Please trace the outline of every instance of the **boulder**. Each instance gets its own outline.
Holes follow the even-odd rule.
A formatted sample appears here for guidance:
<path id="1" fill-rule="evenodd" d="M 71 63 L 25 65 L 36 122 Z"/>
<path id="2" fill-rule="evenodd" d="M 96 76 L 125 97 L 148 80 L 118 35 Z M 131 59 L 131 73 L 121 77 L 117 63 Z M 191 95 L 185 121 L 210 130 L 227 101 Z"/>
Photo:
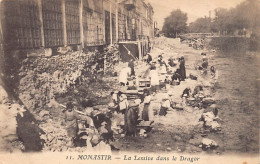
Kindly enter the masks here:
<path id="1" fill-rule="evenodd" d="M 201 142 L 203 150 L 204 149 L 214 148 L 218 147 L 218 144 L 213 140 L 207 138 L 203 138 Z"/>
<path id="2" fill-rule="evenodd" d="M 43 110 L 41 112 L 40 110 L 39 117 L 49 116 L 48 115 L 50 114 L 49 111 Z"/>

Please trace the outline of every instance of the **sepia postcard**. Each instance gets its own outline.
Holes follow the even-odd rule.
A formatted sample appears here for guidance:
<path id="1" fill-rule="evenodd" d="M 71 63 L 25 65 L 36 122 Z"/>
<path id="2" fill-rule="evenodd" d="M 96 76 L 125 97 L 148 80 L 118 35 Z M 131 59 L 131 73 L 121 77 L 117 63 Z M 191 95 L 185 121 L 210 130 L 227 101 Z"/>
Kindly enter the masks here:
<path id="1" fill-rule="evenodd" d="M 52 163 L 56 164 L 93 163 L 140 163 L 185 164 L 189 163 L 202 164 L 259 164 L 259 158 L 260 46 L 260 0 L 254 0 L 86 0 L 0 0 L 0 164 L 38 164 Z"/>

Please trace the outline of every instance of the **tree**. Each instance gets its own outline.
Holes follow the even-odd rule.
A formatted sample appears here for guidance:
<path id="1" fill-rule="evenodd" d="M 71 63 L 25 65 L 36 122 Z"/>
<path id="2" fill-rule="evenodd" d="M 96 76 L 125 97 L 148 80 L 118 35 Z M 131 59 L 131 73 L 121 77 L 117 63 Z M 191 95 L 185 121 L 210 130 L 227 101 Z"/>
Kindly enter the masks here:
<path id="1" fill-rule="evenodd" d="M 186 32 L 187 28 L 187 19 L 188 21 L 187 13 L 182 12 L 180 9 L 179 9 L 172 11 L 170 15 L 169 16 L 165 18 L 164 24 L 162 30 L 165 33 L 169 35 L 167 36 L 173 36 L 177 37 L 178 35 L 178 34 Z"/>
<path id="2" fill-rule="evenodd" d="M 233 23 L 229 21 L 233 21 L 229 19 L 230 15 L 230 11 L 226 9 L 222 8 L 218 8 L 216 9 L 215 10 L 215 16 L 213 24 L 213 27 L 215 27 L 216 31 L 219 32 L 224 35 L 228 33 L 228 30 L 229 32 L 231 27 L 232 26 L 228 25 Z"/>
<path id="3" fill-rule="evenodd" d="M 260 3 L 256 0 L 245 0 L 245 1 L 241 3 L 234 8 L 229 9 L 219 8 L 215 9 L 215 17 L 211 23 L 210 22 L 207 18 L 200 18 L 190 24 L 189 28 L 190 32 L 209 32 L 209 26 L 210 28 L 210 32 L 218 32 L 222 35 L 233 35 L 237 30 L 239 35 L 245 35 L 246 31 L 250 31 L 254 33 L 259 33 L 260 25 Z"/>
<path id="4" fill-rule="evenodd" d="M 255 0 L 246 0 L 238 5 L 234 8 L 228 10 L 221 8 L 215 10 L 216 15 L 215 16 L 214 23 L 213 27 L 214 27 L 222 34 L 233 34 L 235 30 L 239 30 L 241 31 L 245 29 L 249 29 L 252 31 L 254 31 L 259 28 L 260 24 L 259 20 L 260 14 L 259 8 L 259 4 L 260 3 Z"/>
<path id="5" fill-rule="evenodd" d="M 207 17 L 203 17 L 205 18 L 199 18 L 194 22 L 190 23 L 189 27 L 189 31 L 195 33 L 207 33 L 211 32 L 211 19 Z"/>
<path id="6" fill-rule="evenodd" d="M 260 5 L 259 1 L 255 0 L 246 0 L 237 6 L 234 11 L 235 19 L 234 18 L 234 23 L 238 29 L 242 30 L 243 28 L 250 29 L 255 29 L 259 28 L 260 24 Z"/>

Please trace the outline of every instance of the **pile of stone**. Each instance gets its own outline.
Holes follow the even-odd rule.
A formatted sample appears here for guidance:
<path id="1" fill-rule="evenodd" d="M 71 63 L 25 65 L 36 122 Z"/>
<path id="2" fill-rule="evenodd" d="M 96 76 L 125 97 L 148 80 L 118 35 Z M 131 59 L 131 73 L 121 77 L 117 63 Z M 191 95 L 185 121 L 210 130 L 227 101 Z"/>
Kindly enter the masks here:
<path id="1" fill-rule="evenodd" d="M 49 151 L 56 152 L 67 151 L 69 146 L 71 146 L 71 142 L 69 137 L 67 137 L 67 133 L 65 129 L 66 128 L 61 128 L 61 126 L 59 123 L 59 122 L 49 119 L 46 123 L 42 124 L 40 124 L 40 128 L 46 133 L 41 135 L 41 139 L 43 139 L 45 143 L 44 144 L 43 151 Z"/>
<path id="2" fill-rule="evenodd" d="M 210 129 L 210 131 L 220 131 L 221 129 L 221 125 L 216 121 L 219 119 L 218 116 L 217 116 L 211 111 L 209 112 L 203 113 L 201 117 L 200 121 L 203 121 L 203 124 L 205 128 Z"/>
<path id="3" fill-rule="evenodd" d="M 114 44 L 116 45 L 112 45 L 106 48 L 104 54 L 104 72 L 106 73 L 115 71 L 114 70 L 114 65 L 118 63 L 120 60 L 120 53 L 118 49 L 118 45 Z"/>
<path id="4" fill-rule="evenodd" d="M 102 55 L 96 51 L 95 52 L 83 53 L 78 51 L 76 52 L 71 52 L 64 55 L 53 56 L 48 58 L 43 57 L 33 58 L 28 58 L 24 60 L 22 66 L 19 71 L 19 75 L 20 79 L 18 91 L 19 97 L 27 108 L 31 111 L 37 108 L 40 108 L 47 104 L 57 95 L 61 95 L 67 93 L 70 88 L 78 84 L 82 81 L 82 77 L 94 77 L 89 75 L 91 75 L 101 71 L 103 71 L 103 61 L 100 59 Z"/>
<path id="5" fill-rule="evenodd" d="M 123 128 L 122 128 L 124 125 L 124 115 L 122 114 L 114 114 L 113 118 L 112 116 L 111 124 L 111 128 L 114 134 L 122 134 L 123 132 Z"/>
<path id="6" fill-rule="evenodd" d="M 207 150 L 212 149 L 212 150 L 217 148 L 218 146 L 217 142 L 211 139 L 202 137 L 198 135 L 196 135 L 191 139 L 190 139 L 189 143 L 195 146 L 199 146 L 197 147 L 202 148 L 202 150 L 206 151 Z"/>
<path id="7" fill-rule="evenodd" d="M 200 145 L 199 145 L 203 150 L 214 149 L 219 146 L 218 145 L 214 140 L 212 140 L 207 138 L 203 138 Z"/>
<path id="8" fill-rule="evenodd" d="M 111 126 L 115 125 L 110 125 L 110 122 L 118 119 L 117 117 L 113 117 L 113 120 L 107 116 L 109 112 L 103 105 L 93 107 L 88 107 L 82 111 L 75 110 L 80 115 L 88 116 L 91 120 L 87 122 L 90 127 L 85 127 L 85 121 L 77 121 L 79 130 L 78 135 L 76 147 L 75 148 L 75 143 L 72 143 L 71 139 L 67 136 L 67 132 L 65 127 L 64 120 L 60 118 L 51 119 L 51 115 L 47 110 L 42 110 L 38 115 L 42 117 L 40 127 L 45 133 L 40 136 L 44 141 L 43 151 L 61 152 L 68 151 L 84 152 L 85 151 L 104 151 L 100 148 L 102 147 L 107 150 L 111 150 L 109 145 L 113 139 L 113 134 L 114 130 Z"/>

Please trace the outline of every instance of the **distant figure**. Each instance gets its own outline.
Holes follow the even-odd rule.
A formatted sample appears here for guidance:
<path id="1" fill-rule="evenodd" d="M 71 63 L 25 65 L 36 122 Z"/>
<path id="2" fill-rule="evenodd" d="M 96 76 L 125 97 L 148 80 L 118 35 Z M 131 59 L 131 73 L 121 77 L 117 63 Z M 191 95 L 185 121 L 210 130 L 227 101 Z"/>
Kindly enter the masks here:
<path id="1" fill-rule="evenodd" d="M 111 100 L 109 106 L 110 104 L 110 108 L 114 109 L 117 113 L 119 110 L 119 99 L 118 92 L 112 92 L 110 93 L 111 97 Z"/>
<path id="2" fill-rule="evenodd" d="M 120 91 L 118 92 L 119 106 L 119 112 L 124 114 L 125 112 L 129 107 L 129 103 L 127 99 L 127 96 Z"/>
<path id="3" fill-rule="evenodd" d="M 184 81 L 186 78 L 186 74 L 185 61 L 184 57 L 182 56 L 179 61 L 180 63 L 180 67 L 179 65 L 180 71 L 180 73 L 181 79 L 179 80 Z"/>
<path id="4" fill-rule="evenodd" d="M 118 102 L 118 94 L 112 91 L 110 94 L 111 95 L 111 99 L 114 104 L 117 104 Z"/>
<path id="5" fill-rule="evenodd" d="M 64 116 L 66 128 L 68 137 L 72 138 L 71 139 L 71 146 L 74 146 L 76 138 L 77 138 L 78 129 L 77 120 L 81 120 L 86 121 L 86 122 L 90 127 L 94 127 L 94 124 L 92 118 L 84 115 L 80 116 L 77 112 L 74 111 L 74 107 L 72 103 L 70 101 L 66 106 L 66 110 L 64 112 Z"/>
<path id="6" fill-rule="evenodd" d="M 151 43 L 149 37 L 150 36 L 147 36 L 148 44 L 148 53 L 150 53 L 151 49 Z"/>
<path id="7" fill-rule="evenodd" d="M 129 75 L 134 76 L 135 75 L 134 64 L 134 62 L 132 58 L 128 64 L 128 66 L 129 66 L 131 70 L 131 74 Z"/>
<path id="8" fill-rule="evenodd" d="M 168 59 L 168 64 L 171 68 L 172 67 L 176 66 L 176 63 L 174 63 L 174 59 L 173 58 L 169 58 L 171 59 Z"/>
<path id="9" fill-rule="evenodd" d="M 119 82 L 121 86 L 125 86 L 127 84 L 129 75 L 131 74 L 131 69 L 132 68 L 126 67 L 122 69 L 119 75 Z"/>
<path id="10" fill-rule="evenodd" d="M 190 97 L 191 90 L 188 86 L 183 92 L 181 96 L 182 97 Z"/>
<path id="11" fill-rule="evenodd" d="M 165 116 L 167 114 L 167 110 L 171 107 L 171 103 L 170 100 L 166 100 L 162 103 L 159 113 L 160 116 Z"/>
<path id="12" fill-rule="evenodd" d="M 154 93 L 155 92 L 159 89 L 159 83 L 160 85 L 159 78 L 158 71 L 157 71 L 155 66 L 153 67 L 151 67 L 150 75 L 150 79 L 151 89 Z"/>
<path id="13" fill-rule="evenodd" d="M 164 56 L 160 55 L 158 57 L 158 63 L 162 66 L 163 64 L 167 65 L 166 64 L 163 59 L 163 57 Z"/>
<path id="14" fill-rule="evenodd" d="M 143 101 L 144 105 L 142 112 L 142 119 L 145 121 L 150 121 L 152 119 L 151 116 L 150 101 L 151 103 L 151 96 L 148 90 L 147 92 L 146 90 L 145 94 L 144 103 Z"/>
<path id="15" fill-rule="evenodd" d="M 149 65 L 152 60 L 152 57 L 149 52 L 147 55 L 147 62 Z"/>
<path id="16" fill-rule="evenodd" d="M 172 84 L 173 86 L 176 82 L 177 84 L 180 83 L 181 79 L 180 81 L 181 77 L 179 72 L 181 71 L 179 70 L 178 68 L 174 74 L 173 74 L 171 78 L 172 82 Z"/>
<path id="17" fill-rule="evenodd" d="M 195 87 L 192 95 L 193 96 L 197 95 L 200 91 L 203 91 L 203 87 L 200 85 L 199 85 Z"/>
<path id="18" fill-rule="evenodd" d="M 205 57 L 203 57 L 202 67 L 203 69 L 207 69 L 208 65 L 208 59 Z"/>
<path id="19" fill-rule="evenodd" d="M 137 131 L 138 117 L 139 105 L 137 104 L 134 105 L 126 109 L 124 117 L 125 127 L 125 135 L 128 136 L 136 136 Z"/>
<path id="20" fill-rule="evenodd" d="M 218 78 L 218 72 L 215 68 L 214 66 L 211 66 L 210 70 L 211 74 L 211 78 L 217 80 Z"/>

